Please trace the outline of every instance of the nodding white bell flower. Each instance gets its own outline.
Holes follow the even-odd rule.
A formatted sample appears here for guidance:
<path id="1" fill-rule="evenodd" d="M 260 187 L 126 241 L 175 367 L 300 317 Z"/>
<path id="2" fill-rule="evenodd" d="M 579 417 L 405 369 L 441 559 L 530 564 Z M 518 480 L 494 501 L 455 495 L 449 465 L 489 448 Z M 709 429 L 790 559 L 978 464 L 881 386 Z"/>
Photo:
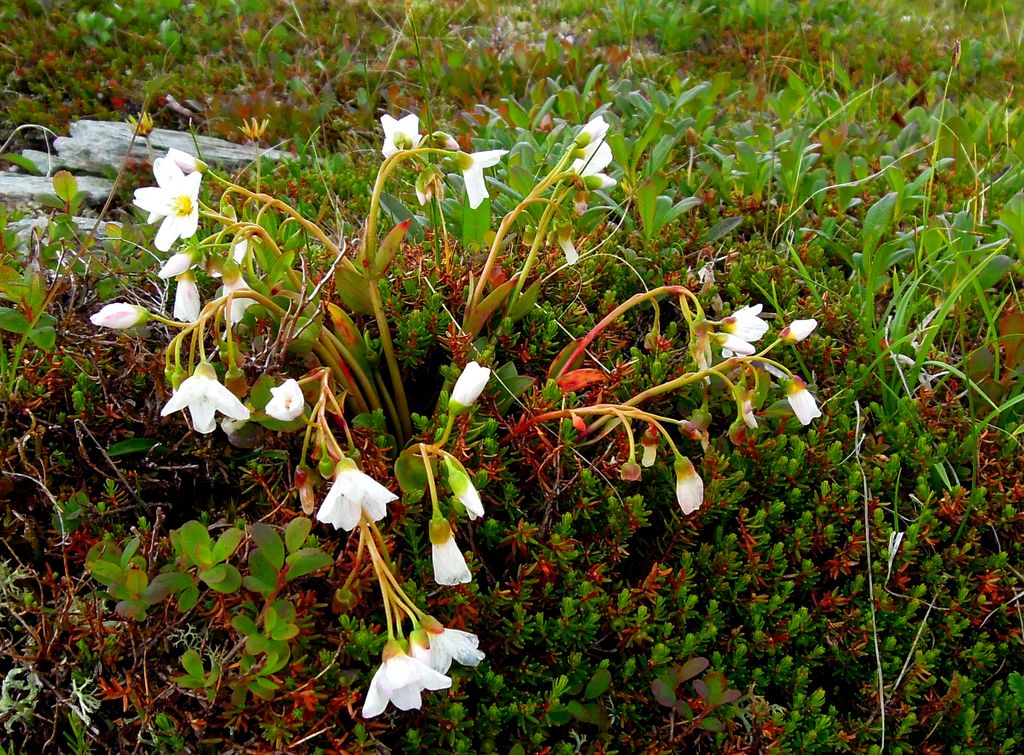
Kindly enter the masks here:
<path id="1" fill-rule="evenodd" d="M 202 174 L 197 171 L 186 175 L 172 159 L 158 157 L 154 162 L 153 171 L 159 186 L 136 189 L 132 203 L 149 213 L 148 223 L 162 222 L 153 242 L 159 251 L 168 251 L 177 239 L 185 239 L 194 235 L 198 227 L 199 202 L 198 197 Z"/>
<path id="2" fill-rule="evenodd" d="M 593 118 L 585 125 L 581 129 L 575 138 L 575 143 L 584 148 L 598 142 L 603 142 L 609 128 L 609 124 L 604 120 L 603 116 L 598 116 Z"/>
<path id="3" fill-rule="evenodd" d="M 479 648 L 479 639 L 475 634 L 455 629 L 446 628 L 433 617 L 428 616 L 424 618 L 422 626 L 426 633 L 429 643 L 429 665 L 438 672 L 447 673 L 454 659 L 464 666 L 477 666 L 486 656 Z"/>
<path id="4" fill-rule="evenodd" d="M 821 412 L 813 395 L 807 390 L 805 381 L 795 375 L 790 378 L 785 387 L 787 392 L 787 399 L 795 415 L 804 426 L 808 425 L 816 418 L 821 416 Z"/>
<path id="5" fill-rule="evenodd" d="M 449 403 L 449 411 L 457 414 L 463 412 L 476 401 L 487 384 L 491 372 L 489 368 L 482 367 L 475 361 L 470 361 L 464 369 L 453 388 Z"/>
<path id="6" fill-rule="evenodd" d="M 389 703 L 401 710 L 419 709 L 422 704 L 421 691 L 446 689 L 451 686 L 451 679 L 433 668 L 425 662 L 407 653 L 396 640 L 390 640 L 385 647 L 382 656 L 382 663 L 372 679 L 362 710 L 362 717 L 371 718 L 383 712 Z"/>
<path id="7" fill-rule="evenodd" d="M 486 168 L 496 165 L 509 150 L 491 150 L 470 154 L 461 152 L 455 156 L 456 163 L 463 174 L 466 192 L 469 203 L 471 209 L 476 209 L 488 196 L 483 171 Z"/>
<path id="8" fill-rule="evenodd" d="M 223 296 L 236 291 L 251 288 L 237 269 L 230 271 L 225 271 L 223 281 Z M 236 296 L 232 298 L 230 310 L 228 316 L 232 323 L 236 323 L 241 320 L 249 306 L 256 304 L 255 300 L 249 298 Z"/>
<path id="9" fill-rule="evenodd" d="M 752 402 L 749 397 L 745 397 L 740 402 L 740 412 L 742 420 L 747 427 L 751 429 L 757 429 L 758 423 L 753 409 Z"/>
<path id="10" fill-rule="evenodd" d="M 179 252 L 171 256 L 164 264 L 158 274 L 162 278 L 169 278 L 178 276 L 190 269 L 196 261 L 196 254 L 192 251 Z"/>
<path id="11" fill-rule="evenodd" d="M 451 586 L 472 582 L 472 576 L 464 557 L 453 536 L 448 522 L 442 518 L 434 518 L 429 522 L 429 533 L 432 546 L 432 557 L 435 581 L 441 585 Z"/>
<path id="12" fill-rule="evenodd" d="M 373 521 L 378 521 L 386 516 L 386 505 L 399 497 L 369 476 L 360 471 L 351 459 L 343 458 L 337 465 L 333 483 L 315 517 L 320 521 L 331 524 L 336 528 L 351 531 L 356 527 L 363 512 Z"/>
<path id="13" fill-rule="evenodd" d="M 573 230 L 571 225 L 566 224 L 558 228 L 556 235 L 557 242 L 565 254 L 566 263 L 571 266 L 576 264 L 579 260 L 580 256 L 573 242 Z"/>
<path id="14" fill-rule="evenodd" d="M 724 358 L 729 358 L 735 355 L 744 356 L 752 355 L 757 352 L 753 345 L 743 339 L 731 334 L 725 333 L 715 333 L 712 337 L 722 348 L 722 354 Z M 700 369 L 708 369 L 705 365 Z"/>
<path id="15" fill-rule="evenodd" d="M 454 494 L 464 506 L 468 517 L 473 520 L 484 516 L 484 509 L 478 492 L 473 485 L 471 480 L 462 465 L 445 455 L 444 460 L 448 475 L 448 482 Z"/>
<path id="16" fill-rule="evenodd" d="M 150 313 L 142 307 L 125 303 L 111 303 L 106 305 L 90 317 L 90 321 L 96 326 L 114 329 L 126 329 L 147 321 L 150 317 Z"/>
<path id="17" fill-rule="evenodd" d="M 694 512 L 702 505 L 704 494 L 704 483 L 696 471 L 693 464 L 687 457 L 678 456 L 674 464 L 676 476 L 676 494 L 677 500 L 684 514 L 688 515 Z"/>
<path id="18" fill-rule="evenodd" d="M 186 271 L 177 276 L 177 286 L 173 311 L 173 317 L 179 322 L 196 322 L 199 318 L 201 310 L 201 299 L 194 275 L 190 272 Z"/>
<path id="19" fill-rule="evenodd" d="M 180 170 L 187 174 L 194 172 L 204 172 L 207 166 L 205 162 L 186 152 L 171 147 L 167 152 L 165 157 L 179 167 Z"/>
<path id="20" fill-rule="evenodd" d="M 611 164 L 613 157 L 611 149 L 605 140 L 608 128 L 608 124 L 600 116 L 587 124 L 577 137 L 577 143 L 585 139 L 586 143 L 582 146 L 584 156 L 576 158 L 569 168 L 583 179 L 589 189 L 608 189 L 616 185 L 617 181 L 602 172 Z"/>
<path id="21" fill-rule="evenodd" d="M 418 146 L 422 138 L 419 132 L 419 123 L 417 114 L 410 114 L 400 119 L 396 119 L 386 113 L 380 118 L 384 132 L 384 142 L 382 148 L 382 153 L 385 158 L 390 157 L 400 151 L 414 148 Z"/>
<path id="22" fill-rule="evenodd" d="M 290 421 L 302 415 L 305 407 L 305 401 L 301 387 L 295 379 L 288 379 L 282 385 L 270 388 L 271 400 L 266 404 L 264 411 L 268 416 L 281 421 Z"/>
<path id="23" fill-rule="evenodd" d="M 161 411 L 161 416 L 167 416 L 173 412 L 188 408 L 196 431 L 205 434 L 212 433 L 216 426 L 214 416 L 217 411 L 233 419 L 240 420 L 250 419 L 250 412 L 234 394 L 218 381 L 214 367 L 208 362 L 200 362 L 191 377 L 184 380 Z"/>
<path id="24" fill-rule="evenodd" d="M 793 344 L 800 342 L 809 336 L 816 327 L 818 321 L 811 319 L 795 320 L 781 331 L 779 337 L 784 343 Z"/>

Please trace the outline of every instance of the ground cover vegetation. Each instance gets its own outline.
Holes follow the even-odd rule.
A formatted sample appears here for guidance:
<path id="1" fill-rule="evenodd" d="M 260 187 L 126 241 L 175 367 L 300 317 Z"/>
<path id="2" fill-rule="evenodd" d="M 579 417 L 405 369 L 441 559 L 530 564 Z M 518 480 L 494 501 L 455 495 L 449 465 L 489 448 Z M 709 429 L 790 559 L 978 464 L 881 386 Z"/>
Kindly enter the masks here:
<path id="1" fill-rule="evenodd" d="M 49 234 L 24 241 L 7 229 L 26 208 L 0 215 L 0 655 L 0 738 L 4 752 L 677 752 L 1015 752 L 1022 718 L 1024 329 L 1019 290 L 1024 232 L 1024 112 L 1019 104 L 1022 12 L 1010 2 L 744 2 L 346 3 L 14 3 L 1 7 L 4 155 L 10 161 L 78 118 L 138 119 L 292 152 L 284 162 L 257 161 L 236 176 L 161 154 L 120 171 L 106 241 L 95 241 L 68 220 L 81 209 L 73 177 L 55 176 Z M 475 634 L 428 672 L 442 626 Z M 716 375 L 652 394 L 638 409 L 631 398 L 707 368 Z M 415 661 L 415 698 L 388 682 Z M 359 480 L 360 497 L 352 506 L 339 484 Z M 213 425 L 213 408 L 246 425 Z M 812 422 L 800 382 L 822 413 Z"/>

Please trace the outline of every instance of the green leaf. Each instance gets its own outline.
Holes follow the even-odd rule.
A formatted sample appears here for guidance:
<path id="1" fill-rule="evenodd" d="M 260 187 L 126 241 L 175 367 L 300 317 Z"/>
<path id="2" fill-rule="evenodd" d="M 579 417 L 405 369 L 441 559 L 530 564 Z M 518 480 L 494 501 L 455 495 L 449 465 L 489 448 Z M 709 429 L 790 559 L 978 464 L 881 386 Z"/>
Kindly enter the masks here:
<path id="1" fill-rule="evenodd" d="M 1008 685 L 1013 694 L 1018 707 L 1024 708 L 1024 675 L 1015 671 L 1010 673 L 1007 679 Z"/>
<path id="2" fill-rule="evenodd" d="M 285 542 L 288 553 L 293 553 L 301 548 L 313 526 L 312 521 L 306 517 L 298 517 L 290 522 L 286 528 L 285 533 Z"/>
<path id="3" fill-rule="evenodd" d="M 381 242 L 378 247 L 374 264 L 374 270 L 377 275 L 382 275 L 388 268 L 401 247 L 401 243 L 412 222 L 412 217 L 397 224 Z"/>
<path id="4" fill-rule="evenodd" d="M 242 578 L 240 573 L 236 567 L 228 564 L 219 564 L 211 569 L 200 573 L 200 578 L 214 590 L 221 593 L 229 594 L 237 592 L 242 583 Z"/>
<path id="5" fill-rule="evenodd" d="M 213 557 L 216 562 L 225 561 L 237 548 L 243 537 L 243 531 L 236 527 L 232 527 L 224 532 L 219 538 L 213 548 Z"/>
<path id="6" fill-rule="evenodd" d="M 518 298 L 509 308 L 507 313 L 509 318 L 514 322 L 519 320 L 531 311 L 534 307 L 539 297 L 542 280 L 537 280 L 523 291 Z"/>
<path id="7" fill-rule="evenodd" d="M 149 438 L 136 437 L 124 440 L 113 444 L 107 450 L 108 455 L 114 458 L 131 454 L 145 452 L 160 444 L 160 441 Z"/>
<path id="8" fill-rule="evenodd" d="M 591 678 L 585 690 L 584 695 L 586 699 L 591 700 L 596 698 L 603 694 L 609 689 L 612 679 L 611 673 L 606 669 L 601 669 L 597 670 Z"/>
<path id="9" fill-rule="evenodd" d="M 373 306 L 369 288 L 369 280 L 346 258 L 338 267 L 335 274 L 335 286 L 338 296 L 347 307 L 358 314 L 368 315 L 373 313 Z"/>
<path id="10" fill-rule="evenodd" d="M 188 649 L 180 658 L 182 666 L 189 675 L 196 678 L 205 678 L 206 672 L 202 660 L 197 651 L 193 649 Z"/>
<path id="11" fill-rule="evenodd" d="M 196 584 L 190 575 L 180 572 L 166 572 L 156 576 L 142 594 L 142 599 L 151 604 L 162 601 L 171 594 L 180 592 Z"/>
<path id="12" fill-rule="evenodd" d="M 244 614 L 238 614 L 233 617 L 231 621 L 232 627 L 243 636 L 248 636 L 256 634 L 259 632 L 258 628 L 252 618 Z"/>
<path id="13" fill-rule="evenodd" d="M 334 560 L 331 556 L 321 551 L 317 548 L 305 548 L 290 555 L 287 560 L 288 566 L 286 577 L 288 581 L 295 579 L 331 565 Z"/>
<path id="14" fill-rule="evenodd" d="M 501 306 L 511 293 L 515 285 L 515 280 L 509 280 L 493 288 L 477 306 L 472 309 L 464 324 L 464 328 L 470 333 L 478 335 L 497 308 Z"/>
<path id="15" fill-rule="evenodd" d="M 192 586 L 187 588 L 180 593 L 178 600 L 178 608 L 182 613 L 189 611 L 197 604 L 199 597 L 199 591 L 197 586 L 193 584 Z"/>
<path id="16" fill-rule="evenodd" d="M 680 666 L 675 668 L 675 683 L 679 684 L 689 680 L 704 672 L 709 667 L 709 662 L 706 658 L 700 657 L 690 659 Z"/>
<path id="17" fill-rule="evenodd" d="M 183 556 L 190 560 L 193 565 L 204 567 L 212 566 L 211 540 L 206 526 L 195 520 L 190 520 L 175 532 L 180 540 Z"/>
<path id="18" fill-rule="evenodd" d="M 256 544 L 259 551 L 275 570 L 280 571 L 284 563 L 285 555 L 284 544 L 274 528 L 261 522 L 256 522 L 250 528 L 250 535 Z"/>
<path id="19" fill-rule="evenodd" d="M 41 175 L 41 171 L 34 161 L 23 155 L 14 153 L 0 154 L 0 161 L 6 161 L 16 166 L 28 174 L 37 176 Z"/>
<path id="20" fill-rule="evenodd" d="M 136 599 L 140 597 L 148 585 L 148 577 L 145 571 L 137 567 L 133 566 L 125 570 L 124 575 L 124 582 L 125 588 L 130 596 Z"/>
<path id="21" fill-rule="evenodd" d="M 730 234 L 744 222 L 742 217 L 737 216 L 723 219 L 710 229 L 706 234 L 702 243 L 713 243 Z"/>
<path id="22" fill-rule="evenodd" d="M 87 561 L 87 568 L 91 575 L 98 581 L 108 587 L 112 585 L 113 583 L 122 579 L 123 571 L 119 565 L 105 560 L 98 560 L 94 561 Z"/>
<path id="23" fill-rule="evenodd" d="M 60 170 L 53 176 L 52 181 L 54 192 L 64 203 L 69 204 L 73 201 L 78 192 L 77 183 L 73 175 L 69 172 L 65 170 Z"/>
<path id="24" fill-rule="evenodd" d="M 50 325 L 40 325 L 29 331 L 28 336 L 36 346 L 45 352 L 50 352 L 54 350 L 56 343 L 56 332 L 54 327 Z"/>
<path id="25" fill-rule="evenodd" d="M 0 329 L 19 334 L 25 334 L 29 329 L 30 325 L 23 313 L 9 307 L 0 307 Z"/>
<path id="26" fill-rule="evenodd" d="M 489 198 L 485 198 L 476 209 L 470 208 L 467 196 L 463 205 L 463 225 L 462 229 L 463 239 L 463 245 L 469 248 L 482 248 L 485 243 L 486 236 L 491 224 L 491 204 Z"/>
<path id="27" fill-rule="evenodd" d="M 396 461 L 394 467 L 397 480 L 402 491 L 406 494 L 424 490 L 428 482 L 423 460 L 420 456 L 411 450 L 407 450 L 400 455 Z"/>

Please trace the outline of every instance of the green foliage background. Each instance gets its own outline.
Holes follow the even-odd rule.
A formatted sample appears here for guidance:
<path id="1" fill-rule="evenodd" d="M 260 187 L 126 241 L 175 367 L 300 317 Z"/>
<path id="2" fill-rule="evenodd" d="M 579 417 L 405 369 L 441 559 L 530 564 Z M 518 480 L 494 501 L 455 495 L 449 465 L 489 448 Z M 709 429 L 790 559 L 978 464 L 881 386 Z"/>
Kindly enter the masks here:
<path id="1" fill-rule="evenodd" d="M 914 3 L 747 0 L 740 2 L 348 3 L 266 2 L 48 3 L 17 0 L 0 8 L 4 125 L 17 147 L 37 144 L 30 122 L 62 132 L 77 117 L 121 120 L 147 106 L 159 125 L 236 138 L 242 118 L 270 118 L 265 144 L 287 141 L 297 158 L 261 171 L 262 186 L 337 229 L 359 221 L 378 158 L 378 114 L 413 109 L 463 136 L 495 140 L 549 128 L 548 118 L 580 123 L 605 103 L 619 119 L 622 211 L 592 232 L 602 251 L 549 282 L 537 306 L 500 350 L 522 373 L 541 377 L 565 341 L 557 323 L 576 337 L 643 284 L 689 284 L 714 311 L 764 301 L 779 323 L 813 315 L 820 327 L 789 361 L 812 381 L 825 415 L 808 429 L 776 416 L 737 445 L 727 438 L 731 407 L 722 405 L 700 468 L 708 498 L 697 516 L 680 516 L 668 467 L 656 466 L 637 484 L 617 480 L 624 447 L 615 443 L 576 454 L 570 426 L 516 434 L 521 407 L 479 426 L 468 468 L 480 471 L 489 516 L 464 532 L 475 582 L 457 590 L 434 590 L 421 503 L 407 500 L 388 516 L 401 573 L 437 618 L 478 633 L 487 658 L 478 669 L 455 669 L 452 691 L 428 695 L 422 710 L 363 721 L 357 713 L 383 643 L 379 602 L 370 579 L 356 581 L 348 603 L 334 597 L 353 554 L 340 535 L 318 525 L 309 545 L 338 558 L 335 566 L 287 583 L 297 633 L 269 697 L 232 698 L 238 667 L 236 612 L 258 608 L 260 591 L 204 589 L 194 609 L 158 601 L 135 621 L 120 616 L 88 553 L 137 540 L 138 568 L 152 577 L 177 558 L 168 533 L 196 519 L 216 537 L 236 524 L 246 534 L 225 562 L 252 577 L 256 521 L 283 529 L 297 514 L 287 437 L 249 452 L 185 434 L 183 424 L 157 418 L 164 393 L 158 334 L 139 342 L 95 331 L 85 317 L 126 284 L 156 293 L 141 227 L 85 255 L 78 286 L 65 282 L 49 300 L 57 350 L 5 331 L 2 355 L 0 647 L 8 673 L 0 703 L 6 752 L 356 751 L 545 752 L 1014 752 L 1020 748 L 1024 472 L 1020 444 L 1020 305 L 1024 121 L 1015 97 L 1021 81 L 1020 12 L 1012 2 Z M 643 375 L 668 375 L 683 338 L 665 324 L 662 348 L 639 349 L 653 322 L 641 315 L 604 337 L 598 355 L 616 371 L 608 393 L 627 397 Z M 447 301 L 407 276 L 389 306 L 414 312 L 397 325 L 403 364 L 447 364 Z M 528 411 L 595 399 L 595 393 L 566 397 L 542 380 L 526 400 Z M 4 231 L 4 298 L 25 269 L 23 252 Z M 43 262 L 80 242 L 59 217 Z M 131 187 L 149 181 L 142 170 L 126 175 L 117 211 L 124 220 Z M 657 411 L 683 417 L 694 408 L 683 398 L 663 400 Z M 357 430 L 366 445 L 383 433 L 371 418 Z M 702 202 L 668 215 L 661 198 Z M 700 657 L 709 667 L 690 679 L 682 669 Z"/>

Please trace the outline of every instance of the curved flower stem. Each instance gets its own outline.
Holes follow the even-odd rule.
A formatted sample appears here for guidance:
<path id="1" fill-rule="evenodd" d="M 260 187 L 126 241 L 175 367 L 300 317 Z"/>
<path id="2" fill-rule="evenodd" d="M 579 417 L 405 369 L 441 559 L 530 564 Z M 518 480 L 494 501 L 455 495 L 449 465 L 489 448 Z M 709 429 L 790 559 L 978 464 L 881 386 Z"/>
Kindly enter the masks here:
<path id="1" fill-rule="evenodd" d="M 633 307 L 647 300 L 656 298 L 667 293 L 688 294 L 693 297 L 691 292 L 683 286 L 678 285 L 660 286 L 649 291 L 638 293 L 615 308 L 587 333 L 578 343 L 557 373 L 553 377 L 557 378 L 565 374 L 569 365 L 581 356 L 592 341 L 609 325 L 621 315 Z"/>
<path id="2" fill-rule="evenodd" d="M 493 240 L 487 257 L 479 277 L 474 284 L 464 318 L 464 326 L 469 319 L 473 311 L 479 304 L 482 298 L 484 289 L 496 263 L 505 237 L 515 221 L 525 210 L 529 205 L 538 200 L 545 191 L 566 176 L 564 172 L 565 166 L 573 156 L 575 149 L 569 149 L 552 171 L 534 187 L 532 191 L 518 205 L 505 215 L 501 222 Z"/>
<path id="3" fill-rule="evenodd" d="M 383 305 L 379 287 L 375 279 L 371 278 L 369 289 L 371 301 L 378 327 L 382 348 L 388 367 L 393 397 L 398 410 L 398 424 L 396 428 L 396 434 L 401 445 L 412 435 L 411 415 L 391 336 L 390 327 Z"/>
<path id="4" fill-rule="evenodd" d="M 419 447 L 421 459 L 423 460 L 425 471 L 427 477 L 429 490 L 431 496 L 433 513 L 434 517 L 438 518 L 442 516 L 440 509 L 434 475 L 430 460 L 429 448 L 425 443 L 420 443 Z"/>
<path id="5" fill-rule="evenodd" d="M 525 284 L 526 279 L 535 262 L 540 250 L 544 245 L 547 226 L 556 212 L 565 193 L 564 189 L 558 196 L 549 201 L 538 223 L 535 237 L 512 292 L 507 301 L 506 308 L 511 309 L 520 296 Z"/>

